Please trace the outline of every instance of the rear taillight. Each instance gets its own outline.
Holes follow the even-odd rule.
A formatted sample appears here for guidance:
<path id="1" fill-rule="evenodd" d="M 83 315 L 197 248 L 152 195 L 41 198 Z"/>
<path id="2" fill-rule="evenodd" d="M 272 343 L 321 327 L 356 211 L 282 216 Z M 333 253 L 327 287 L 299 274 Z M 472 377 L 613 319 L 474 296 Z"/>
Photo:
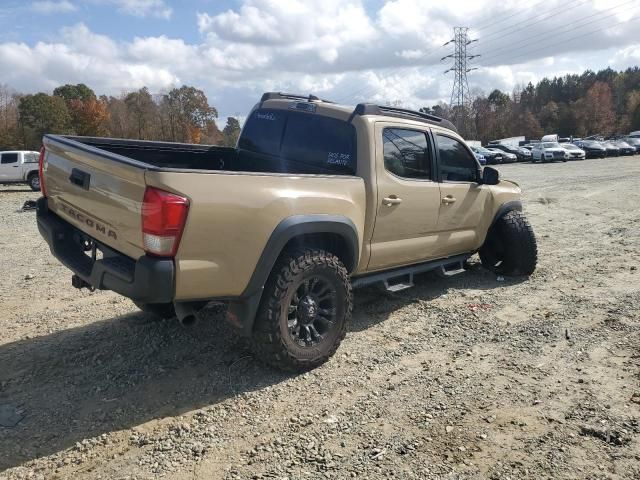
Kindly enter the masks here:
<path id="1" fill-rule="evenodd" d="M 154 255 L 172 257 L 176 254 L 186 221 L 189 205 L 189 200 L 181 196 L 151 187 L 147 187 L 144 194 L 142 209 L 142 221 L 143 243 L 146 252 Z"/>
<path id="2" fill-rule="evenodd" d="M 39 162 L 39 173 L 40 189 L 43 196 L 46 197 L 46 191 L 44 182 L 44 178 L 43 174 L 44 168 L 45 151 L 45 147 L 43 146 L 40 151 Z"/>

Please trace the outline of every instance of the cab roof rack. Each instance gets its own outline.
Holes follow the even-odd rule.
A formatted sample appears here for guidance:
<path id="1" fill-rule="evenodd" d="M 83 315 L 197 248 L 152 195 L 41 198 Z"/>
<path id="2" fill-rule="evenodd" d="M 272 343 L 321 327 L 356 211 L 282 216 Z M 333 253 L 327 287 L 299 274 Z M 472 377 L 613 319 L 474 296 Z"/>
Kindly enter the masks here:
<path id="1" fill-rule="evenodd" d="M 367 103 L 361 103 L 356 106 L 354 113 L 356 115 L 383 115 L 414 120 L 439 126 L 457 132 L 456 127 L 450 121 L 437 116 L 413 110 Z"/>
<path id="2" fill-rule="evenodd" d="M 305 100 L 309 102 L 315 101 L 319 101 L 325 103 L 335 103 L 321 98 L 311 94 L 307 95 L 309 96 L 280 92 L 265 92 L 261 98 L 261 102 L 269 100 L 277 99 L 294 100 Z"/>

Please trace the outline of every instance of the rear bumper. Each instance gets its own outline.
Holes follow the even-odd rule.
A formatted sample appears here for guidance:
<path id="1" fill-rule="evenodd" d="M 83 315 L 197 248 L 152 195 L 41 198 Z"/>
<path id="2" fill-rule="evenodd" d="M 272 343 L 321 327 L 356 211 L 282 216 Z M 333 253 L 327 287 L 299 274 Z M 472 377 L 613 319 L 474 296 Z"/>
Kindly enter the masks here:
<path id="1" fill-rule="evenodd" d="M 42 197 L 37 201 L 37 222 L 39 231 L 49 246 L 52 253 L 59 261 L 87 283 L 98 289 L 112 290 L 133 300 L 144 303 L 165 303 L 173 301 L 175 289 L 175 267 L 172 259 L 156 258 L 145 255 L 136 260 L 130 258 L 97 241 L 79 230 L 48 209 L 46 198 Z M 94 260 L 84 252 L 83 243 L 86 239 L 93 241 L 102 254 L 102 258 Z"/>

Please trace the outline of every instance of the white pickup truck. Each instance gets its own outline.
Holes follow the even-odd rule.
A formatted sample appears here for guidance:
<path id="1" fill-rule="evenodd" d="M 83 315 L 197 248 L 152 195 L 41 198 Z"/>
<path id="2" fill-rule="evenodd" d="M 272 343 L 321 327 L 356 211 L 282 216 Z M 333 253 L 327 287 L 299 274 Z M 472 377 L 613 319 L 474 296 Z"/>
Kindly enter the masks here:
<path id="1" fill-rule="evenodd" d="M 31 151 L 2 151 L 0 154 L 0 183 L 27 183 L 33 191 L 40 191 L 40 180 L 38 170 L 39 152 Z"/>

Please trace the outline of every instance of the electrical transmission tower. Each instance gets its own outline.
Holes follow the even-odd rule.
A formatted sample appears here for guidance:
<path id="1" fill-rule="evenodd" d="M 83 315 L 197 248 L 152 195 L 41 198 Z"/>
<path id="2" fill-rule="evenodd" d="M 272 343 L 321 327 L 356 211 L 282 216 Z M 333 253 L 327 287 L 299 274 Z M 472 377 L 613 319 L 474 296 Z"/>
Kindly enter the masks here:
<path id="1" fill-rule="evenodd" d="M 441 57 L 441 61 L 451 57 L 454 62 L 452 67 L 446 70 L 444 73 L 454 72 L 454 81 L 452 90 L 450 104 L 453 112 L 453 121 L 460 132 L 464 135 L 469 135 L 469 108 L 470 96 L 467 78 L 467 73 L 477 68 L 470 68 L 469 61 L 481 55 L 467 55 L 467 46 L 478 39 L 470 40 L 468 36 L 468 27 L 454 27 L 454 38 L 445 43 L 443 47 L 453 42 L 454 46 L 454 53 Z"/>

